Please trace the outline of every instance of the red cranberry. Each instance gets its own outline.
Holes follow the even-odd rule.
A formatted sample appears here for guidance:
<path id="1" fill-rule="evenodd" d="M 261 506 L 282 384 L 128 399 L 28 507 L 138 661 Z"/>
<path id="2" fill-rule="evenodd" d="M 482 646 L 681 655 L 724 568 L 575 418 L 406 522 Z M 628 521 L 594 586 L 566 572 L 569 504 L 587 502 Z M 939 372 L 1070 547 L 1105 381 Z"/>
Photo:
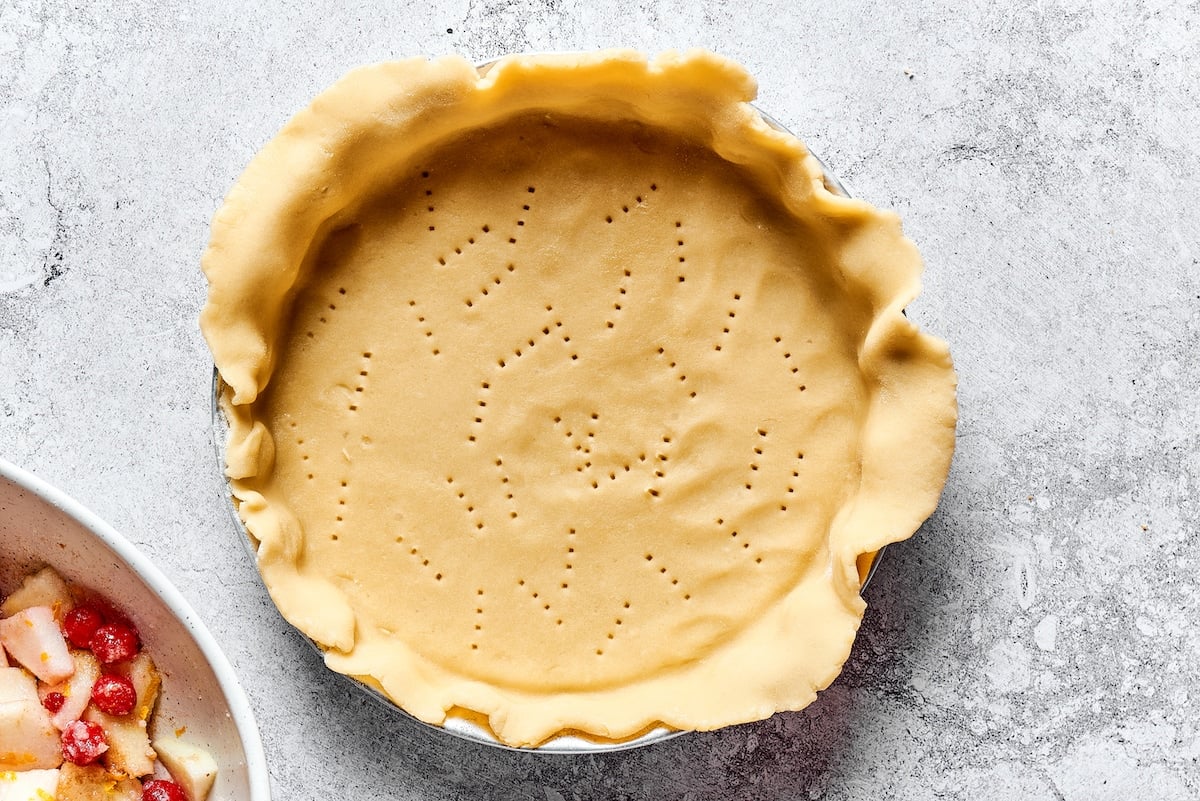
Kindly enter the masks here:
<path id="1" fill-rule="evenodd" d="M 126 677 L 103 673 L 93 686 L 91 701 L 99 710 L 111 715 L 125 715 L 132 711 L 137 701 L 135 688 L 130 680 Z"/>
<path id="2" fill-rule="evenodd" d="M 133 631 L 136 636 L 138 633 L 137 628 L 122 610 L 104 598 L 100 597 L 94 597 L 91 602 L 94 607 L 102 616 L 105 623 L 119 624 L 128 628 Z"/>
<path id="3" fill-rule="evenodd" d="M 81 766 L 86 766 L 96 761 L 108 748 L 103 728 L 94 722 L 78 720 L 70 723 L 64 730 L 61 739 L 63 756 L 68 761 Z"/>
<path id="4" fill-rule="evenodd" d="M 153 779 L 144 783 L 142 797 L 143 801 L 188 801 L 180 785 L 170 781 L 157 779 Z"/>
<path id="5" fill-rule="evenodd" d="M 92 651 L 101 663 L 110 664 L 131 659 L 137 654 L 139 647 L 137 634 L 130 627 L 117 623 L 102 625 L 92 637 L 89 644 Z"/>
<path id="6" fill-rule="evenodd" d="M 62 708 L 65 703 L 66 698 L 61 692 L 48 692 L 42 700 L 44 707 L 53 714 L 57 714 Z"/>
<path id="7" fill-rule="evenodd" d="M 104 622 L 102 615 L 95 609 L 89 606 L 77 606 L 65 614 L 62 624 L 63 632 L 69 642 L 77 648 L 85 649 L 89 648 L 91 639 Z"/>

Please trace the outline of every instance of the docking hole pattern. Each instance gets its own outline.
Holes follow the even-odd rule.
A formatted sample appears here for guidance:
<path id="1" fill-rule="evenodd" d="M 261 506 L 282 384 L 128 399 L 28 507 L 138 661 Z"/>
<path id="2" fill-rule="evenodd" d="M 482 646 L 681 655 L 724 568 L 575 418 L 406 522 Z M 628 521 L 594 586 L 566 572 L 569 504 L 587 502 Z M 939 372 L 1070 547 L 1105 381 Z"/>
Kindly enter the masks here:
<path id="1" fill-rule="evenodd" d="M 690 654 L 712 647 L 747 621 L 733 618 L 721 629 L 682 625 L 693 614 L 718 619 L 727 614 L 713 590 L 741 583 L 763 596 L 784 592 L 804 563 L 788 551 L 788 537 L 812 517 L 805 495 L 806 412 L 821 400 L 807 372 L 805 320 L 825 313 L 814 304 L 764 331 L 760 306 L 773 295 L 772 277 L 723 242 L 753 241 L 763 228 L 734 214 L 715 231 L 694 197 L 725 192 L 729 209 L 745 208 L 735 167 L 715 165 L 710 179 L 676 178 L 653 148 L 628 167 L 596 172 L 587 192 L 567 192 L 545 179 L 563 168 L 542 131 L 466 160 L 432 155 L 357 223 L 374 250 L 349 246 L 317 271 L 298 297 L 289 359 L 318 358 L 333 367 L 267 389 L 287 432 L 274 431 L 280 459 L 298 465 L 304 500 L 295 504 L 312 558 L 382 537 L 400 569 L 389 584 L 361 588 L 418 608 L 433 604 L 453 609 L 464 637 L 427 638 L 413 624 L 414 647 L 431 658 L 494 677 L 516 675 L 534 663 L 492 663 L 494 647 L 529 625 L 562 638 L 566 663 L 603 677 L 660 659 L 658 643 L 671 642 Z M 496 200 L 484 214 L 465 214 L 469 197 L 485 190 Z M 362 506 L 390 521 L 382 535 L 363 523 Z M 388 471 L 365 458 L 379 449 L 391 455 Z M 743 403 L 724 400 L 740 387 L 756 387 Z M 390 252 L 405 253 L 393 262 L 374 262 Z M 723 558 L 694 558 L 706 548 Z"/>

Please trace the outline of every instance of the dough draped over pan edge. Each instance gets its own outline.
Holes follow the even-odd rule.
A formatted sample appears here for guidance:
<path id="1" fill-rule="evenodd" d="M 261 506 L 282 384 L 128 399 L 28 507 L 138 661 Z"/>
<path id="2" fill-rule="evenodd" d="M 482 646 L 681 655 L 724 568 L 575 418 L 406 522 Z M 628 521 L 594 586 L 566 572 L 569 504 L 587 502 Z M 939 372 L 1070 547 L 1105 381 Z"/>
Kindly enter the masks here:
<path id="1" fill-rule="evenodd" d="M 502 742 L 531 746 L 564 729 L 623 739 L 659 721 L 675 728 L 705 730 L 802 708 L 835 678 L 848 654 L 865 606 L 860 596 L 859 557 L 911 535 L 934 510 L 950 467 L 956 420 L 955 378 L 946 344 L 917 330 L 901 313 L 920 290 L 921 259 L 894 214 L 827 192 L 819 165 L 798 140 L 769 127 L 749 104 L 757 87 L 740 66 L 703 52 L 667 53 L 651 60 L 630 51 L 609 51 L 578 56 L 509 57 L 481 73 L 462 58 L 414 59 L 363 67 L 350 73 L 292 119 L 252 161 L 213 220 L 211 242 L 202 264 L 210 289 L 200 322 L 223 383 L 221 402 L 230 424 L 226 469 L 241 516 L 257 543 L 259 568 L 283 616 L 325 649 L 327 665 L 376 685 L 411 714 L 437 725 L 456 707 L 483 713 Z M 322 241 L 359 199 L 380 191 L 382 177 L 410 170 L 415 157 L 464 134 L 541 110 L 602 124 L 634 120 L 699 143 L 770 190 L 781 207 L 843 235 L 830 268 L 844 292 L 870 312 L 856 349 L 866 401 L 859 441 L 859 471 L 827 533 L 825 568 L 810 570 L 767 611 L 701 658 L 619 685 L 548 691 L 492 684 L 451 670 L 414 650 L 364 639 L 355 604 L 337 582 L 305 565 L 306 530 L 289 505 L 268 488 L 278 449 L 260 403 L 280 361 L 296 295 L 303 288 Z"/>

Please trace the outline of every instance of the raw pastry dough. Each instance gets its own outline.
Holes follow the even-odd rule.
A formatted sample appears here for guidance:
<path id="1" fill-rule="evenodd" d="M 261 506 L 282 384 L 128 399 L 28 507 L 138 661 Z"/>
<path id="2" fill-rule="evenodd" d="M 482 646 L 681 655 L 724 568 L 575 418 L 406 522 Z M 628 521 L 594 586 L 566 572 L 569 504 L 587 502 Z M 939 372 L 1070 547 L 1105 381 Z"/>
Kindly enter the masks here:
<path id="1" fill-rule="evenodd" d="M 330 668 L 368 680 L 421 720 L 440 724 L 455 709 L 482 713 L 503 743 L 531 746 L 564 729 L 621 739 L 660 721 L 679 729 L 709 729 L 803 707 L 838 674 L 864 611 L 856 559 L 911 534 L 934 508 L 951 462 L 955 421 L 955 382 L 947 347 L 908 323 L 900 312 L 919 290 L 920 258 L 893 215 L 825 190 L 818 165 L 797 139 L 769 128 L 750 106 L 755 84 L 738 66 L 710 54 L 605 54 L 506 58 L 482 75 L 460 57 L 387 63 L 355 70 L 295 117 L 250 165 L 217 215 L 203 266 L 211 286 L 201 322 L 224 383 L 222 402 L 231 422 L 227 470 L 269 590 L 285 617 L 323 647 Z"/>

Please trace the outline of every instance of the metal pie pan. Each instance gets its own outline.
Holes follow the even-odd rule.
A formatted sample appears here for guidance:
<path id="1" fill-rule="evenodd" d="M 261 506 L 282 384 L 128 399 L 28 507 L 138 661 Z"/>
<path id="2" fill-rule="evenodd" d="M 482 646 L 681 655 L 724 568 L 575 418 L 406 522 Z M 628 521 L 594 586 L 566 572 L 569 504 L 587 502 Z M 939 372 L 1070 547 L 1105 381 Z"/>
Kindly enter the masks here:
<path id="1" fill-rule="evenodd" d="M 451 716 L 440 726 L 421 721 L 397 705 L 377 688 L 363 681 L 341 674 L 336 675 L 388 708 L 428 727 L 469 741 L 509 750 L 550 754 L 584 754 L 621 751 L 659 743 L 686 733 L 660 725 L 629 739 L 611 740 L 573 734 L 564 734 L 553 737 L 533 748 L 516 748 L 500 742 L 487 726 L 465 717 Z M 225 447 L 228 431 L 227 423 L 219 401 L 222 382 L 218 371 L 214 368 L 212 383 L 212 441 L 219 471 L 224 479 Z M 236 511 L 236 502 L 226 479 L 225 484 L 229 511 L 251 558 L 257 560 L 254 541 Z M 846 197 L 851 196 L 844 184 L 832 173 L 821 159 L 809 151 L 821 166 L 826 187 L 830 192 Z M 864 590 L 880 564 L 882 549 L 874 554 L 862 584 Z M 794 135 L 774 118 L 758 110 L 764 121 L 775 130 Z M 497 61 L 489 61 L 476 65 L 480 75 L 484 74 Z M 312 640 L 305 639 L 321 655 L 324 651 Z M 549 55 L 543 53 L 521 55 Z"/>

